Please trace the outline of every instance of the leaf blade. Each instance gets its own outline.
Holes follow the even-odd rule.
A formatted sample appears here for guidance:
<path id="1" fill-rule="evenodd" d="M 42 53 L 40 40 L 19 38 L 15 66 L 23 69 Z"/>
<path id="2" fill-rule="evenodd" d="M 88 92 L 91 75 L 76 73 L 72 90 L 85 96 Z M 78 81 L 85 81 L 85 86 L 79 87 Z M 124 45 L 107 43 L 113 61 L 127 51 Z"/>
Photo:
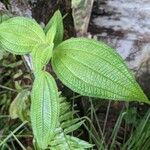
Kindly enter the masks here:
<path id="1" fill-rule="evenodd" d="M 55 133 L 54 132 L 55 129 L 58 123 L 59 115 L 59 104 L 57 87 L 55 82 L 52 76 L 49 74 L 45 72 L 40 72 L 40 74 L 36 74 L 36 77 L 33 86 L 31 98 L 31 121 L 34 135 L 37 141 L 39 147 L 45 149 L 47 148 L 49 141 L 50 140 L 52 139 Z"/>
<path id="2" fill-rule="evenodd" d="M 31 53 L 32 58 L 33 70 L 35 72 L 41 71 L 43 68 L 49 61 L 52 55 L 53 43 L 51 44 L 47 45 L 49 44 L 36 45 L 33 49 Z"/>
<path id="3" fill-rule="evenodd" d="M 58 10 L 57 10 L 52 17 L 44 29 L 45 33 L 46 33 L 47 39 L 49 39 L 50 41 L 51 43 L 51 36 L 50 39 L 49 36 L 53 35 L 54 32 L 55 34 L 54 41 L 54 45 L 55 47 L 62 42 L 63 38 L 64 31 L 63 24 L 63 19 L 60 11 Z M 52 30 L 50 29 L 53 28 Z"/>
<path id="4" fill-rule="evenodd" d="M 12 120 L 13 119 L 19 118 L 23 121 L 28 120 L 29 122 L 29 107 L 28 109 L 29 105 L 28 107 L 29 103 L 28 105 L 29 101 L 29 97 L 30 93 L 28 90 L 22 90 L 16 97 L 12 102 L 10 105 L 9 109 L 9 113 Z"/>
<path id="5" fill-rule="evenodd" d="M 132 76 L 122 59 L 114 50 L 102 42 L 100 43 L 96 41 L 83 38 L 74 38 L 67 40 L 60 44 L 55 50 L 54 55 L 52 59 L 52 65 L 55 72 L 61 81 L 67 86 L 76 92 L 86 96 L 96 97 L 100 98 L 116 100 L 118 99 L 121 100 L 135 101 L 133 100 L 150 103 L 149 102 L 141 89 L 134 79 L 133 74 Z"/>
<path id="6" fill-rule="evenodd" d="M 7 20 L 0 24 L 0 43 L 4 49 L 12 53 L 17 54 L 26 54 L 30 53 L 33 48 L 36 44 L 41 44 L 45 43 L 45 35 L 43 30 L 37 23 L 34 19 L 31 19 L 23 17 L 15 17 Z"/>

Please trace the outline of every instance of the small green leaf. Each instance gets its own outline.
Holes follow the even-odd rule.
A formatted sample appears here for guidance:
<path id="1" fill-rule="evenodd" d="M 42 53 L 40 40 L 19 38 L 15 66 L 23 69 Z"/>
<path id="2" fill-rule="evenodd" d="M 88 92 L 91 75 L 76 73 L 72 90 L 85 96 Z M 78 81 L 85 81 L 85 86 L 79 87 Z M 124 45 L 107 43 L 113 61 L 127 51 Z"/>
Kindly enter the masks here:
<path id="1" fill-rule="evenodd" d="M 62 121 L 61 127 L 63 128 L 67 128 L 79 122 L 81 122 L 81 119 L 79 118 L 75 118 L 77 119 L 73 119 L 63 122 Z"/>
<path id="2" fill-rule="evenodd" d="M 68 135 L 66 136 L 67 138 L 70 142 L 69 143 L 73 146 L 79 148 L 84 148 L 85 149 L 86 148 L 90 148 L 94 146 L 95 145 L 90 144 L 87 142 L 78 138 Z"/>
<path id="3" fill-rule="evenodd" d="M 72 132 L 78 129 L 84 122 L 84 120 L 81 121 L 72 125 L 69 125 L 71 126 L 65 129 L 64 130 L 65 134 L 71 133 Z M 74 120 L 75 120 L 75 119 L 74 118 Z"/>
<path id="4" fill-rule="evenodd" d="M 85 141 L 80 139 L 73 136 L 67 135 L 63 135 L 63 133 L 60 134 L 55 137 L 55 140 L 51 141 L 50 144 L 50 146 L 51 144 L 50 149 L 61 150 L 82 150 L 93 147 L 95 145 L 89 144 L 89 143 Z"/>
<path id="5" fill-rule="evenodd" d="M 55 24 L 54 22 L 48 31 L 46 35 L 46 40 L 47 44 L 49 44 L 53 43 L 56 37 L 56 26 L 57 28 L 56 22 Z"/>
<path id="6" fill-rule="evenodd" d="M 50 141 L 49 142 L 49 147 L 51 150 L 55 149 L 56 150 L 77 150 L 75 149 L 82 150 L 80 149 L 84 150 L 85 148 L 89 148 L 93 146 L 87 142 L 79 139 L 72 136 L 66 135 L 71 132 L 72 132 L 77 129 L 83 124 L 84 120 L 80 118 L 78 118 L 74 119 L 73 114 L 74 116 L 75 111 L 71 110 L 71 108 L 67 106 L 71 106 L 70 103 L 68 103 L 65 97 L 62 97 L 61 94 L 59 98 L 60 104 L 60 116 L 59 120 L 60 124 L 59 125 L 55 130 L 55 134 L 54 138 Z"/>
<path id="7" fill-rule="evenodd" d="M 10 117 L 13 119 L 20 118 L 22 121 L 29 120 L 29 98 L 30 92 L 27 90 L 22 90 L 16 97 L 11 104 L 9 110 Z"/>
<path id="8" fill-rule="evenodd" d="M 69 103 L 68 102 L 65 102 L 61 103 L 60 113 L 62 114 L 66 113 L 66 111 L 70 110 L 71 107 Z"/>
<path id="9" fill-rule="evenodd" d="M 51 38 L 50 36 L 55 34 L 54 43 L 54 45 L 55 47 L 62 42 L 63 38 L 64 31 L 63 26 L 63 19 L 60 11 L 58 9 L 54 14 L 52 18 L 50 20 L 46 26 L 44 30 L 46 34 L 48 40 L 49 39 L 50 41 L 49 42 L 51 43 Z"/>
<path id="10" fill-rule="evenodd" d="M 23 17 L 15 17 L 7 20 L 0 24 L 0 46 L 1 44 L 3 48 L 8 51 L 15 54 L 26 54 L 31 52 L 35 45 L 39 44 L 43 44 L 46 42 L 45 37 L 45 35 L 43 29 L 39 26 L 35 20 Z"/>
<path id="11" fill-rule="evenodd" d="M 52 61 L 52 65 L 55 72 L 61 81 L 67 86 L 76 92 L 86 96 L 96 97 L 100 98 L 116 100 L 136 101 L 150 103 L 145 95 L 137 83 L 120 56 L 116 53 L 117 52 L 102 42 L 98 42 L 93 40 L 82 38 L 72 38 L 61 43 L 54 51 Z"/>
<path id="12" fill-rule="evenodd" d="M 32 61 L 33 67 L 34 72 L 41 71 L 44 66 L 48 63 L 52 55 L 53 46 L 53 42 L 51 45 L 46 45 L 48 44 L 39 45 L 35 46 L 32 52 L 31 53 L 32 57 Z"/>
<path id="13" fill-rule="evenodd" d="M 59 100 L 57 88 L 55 81 L 51 75 L 46 72 L 45 72 L 42 71 L 37 74 L 33 85 L 31 99 L 31 121 L 34 135 L 38 145 L 41 149 L 46 149 L 50 140 L 52 139 L 55 133 L 55 129 L 58 124 L 59 116 Z"/>
<path id="14" fill-rule="evenodd" d="M 74 114 L 78 112 L 79 111 L 69 111 L 71 112 L 66 112 L 66 113 L 60 116 L 60 122 L 68 120 L 73 118 Z"/>

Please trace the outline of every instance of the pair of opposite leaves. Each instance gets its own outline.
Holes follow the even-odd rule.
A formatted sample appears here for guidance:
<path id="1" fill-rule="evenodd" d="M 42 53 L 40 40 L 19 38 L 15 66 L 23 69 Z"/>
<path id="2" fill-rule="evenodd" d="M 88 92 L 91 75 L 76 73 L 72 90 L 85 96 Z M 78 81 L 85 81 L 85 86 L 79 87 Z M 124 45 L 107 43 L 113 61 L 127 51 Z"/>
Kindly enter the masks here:
<path id="1" fill-rule="evenodd" d="M 53 133 L 48 133 L 49 129 L 52 130 L 57 124 L 47 121 L 53 119 L 57 120 L 59 116 L 58 96 L 57 87 L 55 82 L 51 75 L 42 70 L 43 68 L 48 62 L 51 59 L 52 66 L 54 71 L 60 80 L 67 86 L 74 91 L 83 95 L 88 96 L 107 99 L 118 100 L 131 101 L 135 101 L 144 102 L 150 104 L 149 100 L 147 98 L 137 83 L 120 56 L 111 48 L 104 43 L 84 38 L 72 38 L 62 42 L 63 38 L 63 25 L 61 13 L 58 10 L 44 29 L 44 30 L 37 24 L 35 20 L 27 18 L 21 17 L 15 17 L 3 22 L 0 26 L 0 45 L 6 50 L 10 52 L 15 54 L 22 55 L 31 53 L 33 62 L 33 68 L 36 76 L 33 87 L 32 92 L 31 116 L 31 120 L 35 137 L 39 145 L 44 149 L 48 144 L 48 140 L 52 137 Z M 50 114 L 55 113 L 54 119 Z M 39 118 L 38 115 L 43 115 Z M 40 130 L 36 130 L 40 127 Z M 42 132 L 42 136 L 40 135 Z"/>

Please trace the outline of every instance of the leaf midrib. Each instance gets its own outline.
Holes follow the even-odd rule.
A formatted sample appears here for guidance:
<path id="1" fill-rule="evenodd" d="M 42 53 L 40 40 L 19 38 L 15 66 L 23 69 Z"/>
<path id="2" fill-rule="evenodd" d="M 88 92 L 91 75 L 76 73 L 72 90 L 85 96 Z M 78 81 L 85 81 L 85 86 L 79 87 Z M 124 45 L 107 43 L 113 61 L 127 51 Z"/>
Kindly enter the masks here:
<path id="1" fill-rule="evenodd" d="M 132 98 L 128 96 L 123 96 L 117 93 L 108 90 L 100 87 L 94 86 L 94 87 L 102 89 L 102 90 L 108 91 L 109 93 L 115 94 L 115 95 L 119 95 L 120 97 L 123 97 L 123 99 L 130 98 L 128 100 Z M 71 74 L 73 74 L 73 76 L 74 76 L 85 83 L 90 85 L 93 86 L 93 85 L 86 82 L 81 79 L 79 77 L 74 75 L 74 73 L 72 73 L 70 69 L 68 69 L 71 72 Z M 67 80 L 65 80 L 65 78 L 61 75 L 62 78 L 66 81 L 66 82 L 71 85 L 74 86 L 74 84 L 71 84 Z M 107 96 L 107 98 L 114 99 L 115 99 L 109 96 Z M 88 95 L 92 96 L 92 94 L 90 94 L 90 93 L 86 92 Z M 69 68 L 64 65 L 64 63 L 62 62 L 62 60 L 60 60 L 61 62 L 63 63 L 64 66 L 67 68 Z M 100 96 L 100 98 L 105 98 L 106 99 L 106 97 L 103 97 L 99 95 Z M 55 68 L 58 68 L 56 67 L 57 65 L 55 65 Z M 59 76 L 61 73 L 59 72 L 59 75 L 57 74 Z M 85 93 L 85 92 L 82 92 L 82 93 Z M 79 90 L 81 90 L 80 88 Z M 96 97 L 95 95 L 94 97 Z M 137 96 L 136 98 L 138 98 Z M 56 69 L 59 70 L 59 69 Z M 116 100 L 116 97 L 115 100 Z M 55 64 L 55 62 L 54 63 Z M 56 73 L 57 73 L 57 72 Z M 83 90 L 82 90 L 83 91 Z M 84 94 L 85 95 L 85 94 Z"/>
<path id="2" fill-rule="evenodd" d="M 69 55 L 65 55 L 67 56 L 71 59 L 75 60 L 78 64 L 83 64 L 81 65 L 85 66 L 85 69 L 87 67 L 96 73 L 97 73 L 101 76 L 113 82 L 114 83 L 118 84 L 120 87 L 124 87 L 128 92 L 128 88 L 122 84 L 121 84 L 116 81 L 114 81 L 108 77 L 102 74 L 96 70 L 92 68 L 88 65 L 87 65 L 84 63 L 79 61 L 73 57 L 70 57 Z M 138 96 L 138 92 L 136 91 L 135 90 L 134 92 L 132 88 L 129 89 L 132 91 L 133 91 L 133 94 L 135 92 Z M 131 84 L 134 86 L 132 83 Z M 137 90 L 137 89 L 136 88 L 136 90 Z M 134 95 L 135 95 L 136 94 L 134 94 Z"/>

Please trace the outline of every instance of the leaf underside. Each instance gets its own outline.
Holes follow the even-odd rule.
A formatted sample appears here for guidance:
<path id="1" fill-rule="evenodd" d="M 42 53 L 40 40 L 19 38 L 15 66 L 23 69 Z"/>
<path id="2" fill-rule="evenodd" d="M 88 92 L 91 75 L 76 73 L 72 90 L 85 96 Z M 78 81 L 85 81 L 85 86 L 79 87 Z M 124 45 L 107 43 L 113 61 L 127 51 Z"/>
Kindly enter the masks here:
<path id="1" fill-rule="evenodd" d="M 40 44 L 45 43 L 45 34 L 42 28 L 37 23 L 34 19 L 31 19 L 23 17 L 15 17 L 7 20 L 0 24 L 0 43 L 4 49 L 12 53 L 21 55 L 26 54 L 28 54 L 33 48 L 36 44 Z"/>
<path id="2" fill-rule="evenodd" d="M 58 124 L 59 114 L 59 104 L 58 93 L 57 89 L 56 84 L 52 76 L 46 72 L 42 72 L 42 70 L 38 75 L 37 73 L 33 86 L 32 93 L 31 98 L 32 96 L 31 107 L 31 121 L 34 135 L 39 147 L 43 149 L 46 149 L 50 140 L 53 138 L 55 129 Z"/>
<path id="3" fill-rule="evenodd" d="M 55 33 L 54 41 L 54 45 L 55 47 L 62 42 L 63 38 L 64 31 L 63 24 L 63 19 L 60 11 L 58 9 L 54 14 L 53 16 L 48 23 L 44 29 L 45 32 L 47 36 L 49 36 L 53 34 L 53 30 L 52 32 L 51 29 L 51 28 L 55 27 L 55 29 L 52 29 L 57 31 L 54 31 Z M 50 34 L 49 32 L 50 30 Z"/>
<path id="4" fill-rule="evenodd" d="M 119 100 L 134 101 L 149 102 L 143 92 L 139 86 L 136 82 L 132 74 L 130 73 L 122 59 L 114 50 L 102 42 L 98 42 L 93 40 L 82 38 L 72 38 L 61 43 L 54 51 L 52 61 L 52 65 L 55 72 L 61 81 L 67 86 L 74 91 L 83 95 L 88 96 L 101 98 L 106 99 Z"/>

